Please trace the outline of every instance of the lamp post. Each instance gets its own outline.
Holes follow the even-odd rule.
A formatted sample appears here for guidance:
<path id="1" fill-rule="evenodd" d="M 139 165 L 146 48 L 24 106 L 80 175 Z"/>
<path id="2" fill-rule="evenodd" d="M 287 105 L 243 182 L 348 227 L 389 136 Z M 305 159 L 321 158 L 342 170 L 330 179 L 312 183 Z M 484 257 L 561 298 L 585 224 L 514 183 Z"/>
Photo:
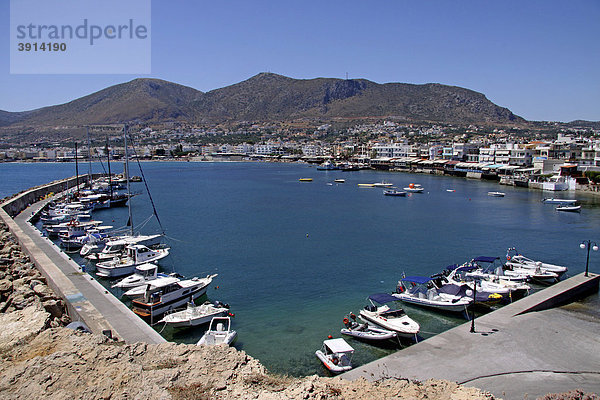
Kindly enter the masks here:
<path id="1" fill-rule="evenodd" d="M 581 249 L 585 249 L 587 246 L 587 256 L 586 263 L 585 276 L 588 277 L 589 257 L 590 252 L 590 248 L 595 251 L 598 251 L 598 245 L 590 240 L 585 240 L 581 242 L 580 247 Z"/>

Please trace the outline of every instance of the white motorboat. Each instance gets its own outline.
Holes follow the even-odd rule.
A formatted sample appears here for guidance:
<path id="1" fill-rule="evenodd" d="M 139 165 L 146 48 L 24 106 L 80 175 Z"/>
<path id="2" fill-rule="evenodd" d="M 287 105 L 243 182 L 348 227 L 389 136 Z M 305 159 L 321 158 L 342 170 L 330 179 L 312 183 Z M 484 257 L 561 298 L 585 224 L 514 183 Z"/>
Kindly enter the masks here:
<path id="1" fill-rule="evenodd" d="M 344 339 L 340 338 L 330 339 L 324 341 L 321 350 L 317 350 L 315 354 L 328 370 L 333 373 L 341 373 L 352 369 L 352 365 L 351 363 L 354 350 Z"/>
<path id="2" fill-rule="evenodd" d="M 581 205 L 564 205 L 562 206 L 558 206 L 554 209 L 556 209 L 556 211 L 570 212 L 580 212 L 581 210 Z"/>
<path id="3" fill-rule="evenodd" d="M 574 204 L 578 201 L 575 199 L 569 199 L 551 198 L 545 198 L 541 201 L 547 204 Z"/>
<path id="4" fill-rule="evenodd" d="M 340 330 L 341 334 L 364 340 L 374 341 L 389 340 L 397 337 L 396 331 L 395 332 L 371 325 L 367 322 L 361 323 L 356 322 L 356 316 L 352 312 L 349 318 L 344 316 L 343 322 L 345 327 Z"/>
<path id="5" fill-rule="evenodd" d="M 387 183 L 389 182 L 381 181 L 383 182 L 378 182 L 372 184 L 374 185 L 372 186 L 381 188 L 384 187 L 391 187 L 394 185 L 391 183 Z"/>
<path id="6" fill-rule="evenodd" d="M 150 263 L 145 263 L 135 267 L 135 271 L 134 274 L 126 277 L 117 283 L 111 286 L 113 288 L 129 289 L 145 285 L 149 282 L 157 279 L 163 277 L 168 277 L 172 275 L 162 274 L 164 273 L 158 273 L 158 265 Z"/>
<path id="7" fill-rule="evenodd" d="M 345 183 L 345 179 L 336 179 L 335 178 L 334 183 Z"/>
<path id="8" fill-rule="evenodd" d="M 505 195 L 505 193 L 496 191 L 491 191 L 487 193 L 488 196 L 497 197 L 504 197 Z"/>
<path id="9" fill-rule="evenodd" d="M 416 276 L 412 276 L 403 278 L 399 281 L 395 292 L 392 296 L 404 302 L 420 306 L 444 311 L 457 312 L 464 312 L 473 302 L 472 294 L 466 293 L 445 293 L 433 284 L 433 278 Z"/>
<path id="10" fill-rule="evenodd" d="M 517 252 L 516 248 L 512 247 L 507 250 L 506 261 L 506 265 L 511 265 L 515 267 L 520 267 L 524 268 L 535 269 L 539 268 L 543 271 L 548 271 L 553 272 L 559 275 L 559 276 L 565 273 L 569 268 L 562 266 L 533 260 Z"/>
<path id="11" fill-rule="evenodd" d="M 398 301 L 397 297 L 384 293 L 373 294 L 368 297 L 370 304 L 360 311 L 360 316 L 367 321 L 387 330 L 395 332 L 398 337 L 411 338 L 415 338 L 420 329 L 419 324 L 412 319 L 400 308 L 391 309 L 386 303 Z M 378 307 L 374 303 L 380 304 Z"/>
<path id="12" fill-rule="evenodd" d="M 159 322 L 159 323 L 163 322 L 175 328 L 184 327 L 191 327 L 209 323 L 213 317 L 228 315 L 229 307 L 225 304 L 218 302 L 213 303 L 207 302 L 198 306 L 191 302 L 187 302 L 187 309 L 166 314 L 164 316 Z"/>
<path id="13" fill-rule="evenodd" d="M 465 277 L 473 278 L 498 284 L 511 290 L 511 299 L 516 297 L 519 298 L 524 296 L 529 293 L 531 287 L 524 282 L 525 278 L 521 277 L 513 277 L 504 275 L 504 270 L 502 266 L 495 266 L 493 263 L 500 258 L 497 257 L 477 257 L 464 265 L 475 267 L 464 273 Z M 489 263 L 489 266 L 484 268 L 481 264 L 484 263 Z"/>
<path id="14" fill-rule="evenodd" d="M 126 254 L 120 257 L 116 257 L 112 260 L 101 262 L 96 264 L 96 275 L 104 277 L 112 278 L 132 274 L 134 271 L 136 266 L 146 263 L 153 263 L 169 255 L 169 248 L 164 248 L 152 250 L 146 246 L 137 244 L 138 245 L 130 245 L 126 247 Z"/>
<path id="15" fill-rule="evenodd" d="M 208 287 L 217 274 L 208 275 L 204 278 L 194 278 L 185 280 L 181 280 L 177 278 L 166 278 L 153 281 L 143 287 L 132 289 L 137 292 L 142 289 L 142 294 L 129 296 L 132 300 L 133 312 L 141 316 L 153 318 L 178 308 L 190 301 L 192 301 L 206 293 Z"/>
<path id="16" fill-rule="evenodd" d="M 115 256 L 120 254 L 125 250 L 126 246 L 137 244 L 152 247 L 159 244 L 163 235 L 157 234 L 152 235 L 126 235 L 110 239 L 103 244 L 101 251 L 95 251 L 92 245 L 88 249 L 84 246 L 80 252 L 80 255 L 84 256 L 88 259 L 94 261 L 104 261 L 113 259 Z"/>
<path id="17" fill-rule="evenodd" d="M 485 279 L 496 277 L 503 280 L 520 282 L 524 282 L 532 280 L 543 281 L 555 281 L 559 278 L 557 274 L 549 271 L 543 271 L 539 268 L 533 269 L 529 269 L 521 267 L 515 267 L 511 265 L 505 265 L 495 266 L 494 262 L 500 258 L 498 257 L 491 257 L 481 256 L 471 260 L 471 264 L 490 263 L 488 267 L 476 270 L 466 273 L 467 276 Z"/>
<path id="18" fill-rule="evenodd" d="M 415 193 L 422 193 L 424 190 L 424 188 L 419 184 L 410 183 L 408 187 L 404 187 L 403 190 L 408 192 Z"/>
<path id="19" fill-rule="evenodd" d="M 237 338 L 237 332 L 231 329 L 231 318 L 227 316 L 225 317 L 213 317 L 210 323 L 209 329 L 205 333 L 197 343 L 197 345 L 230 345 Z"/>
<path id="20" fill-rule="evenodd" d="M 471 278 L 467 277 L 466 273 L 474 270 L 478 268 L 477 266 L 467 265 L 452 265 L 447 267 L 443 273 L 443 279 L 450 284 L 458 286 L 466 285 L 471 290 L 475 290 L 476 294 L 476 298 L 475 301 L 479 303 L 490 304 L 496 303 L 502 300 L 509 300 L 511 297 L 511 289 L 503 285 L 488 280 Z"/>

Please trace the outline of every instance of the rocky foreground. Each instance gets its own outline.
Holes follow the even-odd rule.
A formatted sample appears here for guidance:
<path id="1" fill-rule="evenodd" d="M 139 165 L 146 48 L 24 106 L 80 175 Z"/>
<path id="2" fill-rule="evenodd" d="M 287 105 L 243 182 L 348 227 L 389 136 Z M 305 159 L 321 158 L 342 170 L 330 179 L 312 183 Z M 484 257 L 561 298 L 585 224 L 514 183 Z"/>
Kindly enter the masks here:
<path id="1" fill-rule="evenodd" d="M 0 328 L 0 399 L 17 399 L 43 398 L 52 399 L 334 399 L 495 399 L 492 395 L 473 388 L 462 387 L 452 382 L 437 380 L 418 382 L 401 379 L 388 379 L 373 383 L 363 379 L 351 382 L 336 378 L 317 377 L 293 378 L 271 374 L 256 360 L 241 351 L 226 347 L 212 347 L 167 343 L 153 345 L 141 343 L 129 344 L 113 341 L 102 335 L 96 335 L 64 328 L 70 321 L 64 310 L 64 303 L 47 286 L 44 278 L 22 252 L 4 225 L 0 223 Z"/>

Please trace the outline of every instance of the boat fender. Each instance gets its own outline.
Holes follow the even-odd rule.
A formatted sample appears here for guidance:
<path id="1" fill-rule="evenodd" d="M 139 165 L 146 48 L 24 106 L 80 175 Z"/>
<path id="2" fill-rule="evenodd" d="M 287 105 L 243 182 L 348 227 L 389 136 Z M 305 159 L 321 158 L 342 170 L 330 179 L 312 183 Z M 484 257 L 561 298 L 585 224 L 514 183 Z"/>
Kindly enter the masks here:
<path id="1" fill-rule="evenodd" d="M 328 335 L 328 339 L 332 339 L 333 338 L 332 335 Z"/>

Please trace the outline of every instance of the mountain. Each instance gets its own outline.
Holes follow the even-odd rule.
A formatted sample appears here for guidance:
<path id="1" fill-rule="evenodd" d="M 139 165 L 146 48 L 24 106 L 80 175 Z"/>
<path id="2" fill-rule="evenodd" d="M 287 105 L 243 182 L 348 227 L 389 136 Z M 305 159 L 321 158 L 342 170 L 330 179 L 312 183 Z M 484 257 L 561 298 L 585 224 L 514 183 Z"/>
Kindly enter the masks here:
<path id="1" fill-rule="evenodd" d="M 378 84 L 364 79 L 350 80 L 323 78 L 300 80 L 269 73 L 261 73 L 243 82 L 223 88 L 209 91 L 192 103 L 198 119 L 213 122 L 224 120 L 278 120 L 303 117 L 336 118 L 380 117 L 393 116 L 411 120 L 457 123 L 512 123 L 525 121 L 508 110 L 492 103 L 483 94 L 463 88 L 438 84 L 418 85 L 399 83 Z"/>
<path id="2" fill-rule="evenodd" d="M 59 127 L 129 122 L 159 122 L 172 121 L 207 122 L 287 120 L 306 117 L 323 119 L 377 117 L 396 117 L 410 121 L 423 121 L 464 124 L 478 123 L 505 124 L 521 123 L 526 121 L 507 110 L 492 103 L 483 94 L 463 88 L 438 84 L 419 85 L 400 83 L 380 84 L 363 79 L 347 80 L 329 78 L 295 79 L 271 73 L 261 73 L 242 82 L 205 93 L 189 87 L 157 79 L 139 79 L 109 87 L 68 103 L 20 113 L 0 112 L 0 126 L 25 127 Z"/>
<path id="3" fill-rule="evenodd" d="M 21 118 L 17 118 L 17 123 L 27 125 L 69 125 L 67 126 L 94 124 L 117 123 L 134 121 L 187 119 L 193 114 L 188 105 L 197 97 L 204 93 L 192 88 L 157 79 L 136 79 L 129 82 L 112 86 L 89 95 L 64 104 L 42 108 L 28 112 Z"/>

